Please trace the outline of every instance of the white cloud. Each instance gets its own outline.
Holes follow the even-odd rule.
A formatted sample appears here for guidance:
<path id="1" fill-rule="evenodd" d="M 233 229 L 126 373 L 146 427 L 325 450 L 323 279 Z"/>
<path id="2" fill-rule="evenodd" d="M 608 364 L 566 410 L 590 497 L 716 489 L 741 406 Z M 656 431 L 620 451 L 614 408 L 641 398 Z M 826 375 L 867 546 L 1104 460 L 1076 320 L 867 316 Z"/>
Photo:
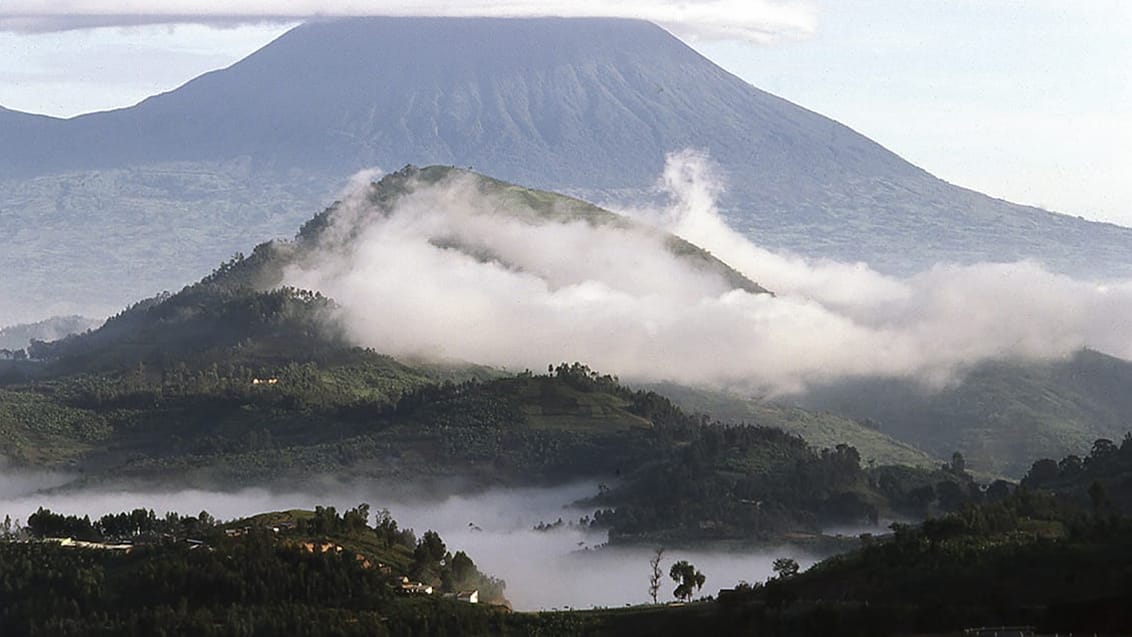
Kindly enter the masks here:
<path id="1" fill-rule="evenodd" d="M 242 1 L 238 2 L 171 0 L 158 4 L 137 0 L 110 3 L 103 0 L 80 0 L 46 3 L 35 0 L 13 0 L 0 5 L 0 31 L 48 31 L 109 26 L 188 22 L 231 24 L 261 21 L 285 21 L 322 16 L 369 16 L 538 17 L 546 16 L 638 18 L 656 22 L 682 36 L 691 38 L 726 39 L 766 42 L 785 37 L 807 36 L 815 30 L 816 10 L 807 0 L 631 0 L 615 3 L 592 0 L 517 0 L 478 2 L 454 2 L 450 0 L 403 0 L 380 2 L 365 0 L 339 0 L 332 2 L 316 2 L 309 0 L 282 0 L 271 2 Z"/>
<path id="2" fill-rule="evenodd" d="M 663 183 L 673 200 L 666 210 L 631 210 L 626 213 L 687 238 L 776 292 L 778 296 L 748 294 L 672 255 L 655 232 L 593 225 L 584 222 L 533 224 L 499 212 L 501 200 L 481 194 L 467 178 L 416 189 L 385 216 L 356 196 L 339 212 L 339 232 L 316 260 L 288 273 L 288 284 L 320 290 L 341 303 L 340 322 L 357 342 L 396 355 L 461 359 L 516 369 L 539 369 L 551 362 L 581 360 L 600 370 L 634 380 L 667 380 L 787 394 L 821 382 L 856 376 L 910 377 L 938 387 L 977 363 L 998 358 L 1048 359 L 1065 356 L 1086 345 L 1129 358 L 1132 350 L 1132 283 L 1096 284 L 1051 273 L 1035 263 L 941 265 L 906 280 L 888 277 L 859 264 L 813 261 L 763 250 L 723 224 L 713 202 L 719 189 L 704 156 L 687 152 L 671 155 Z M 494 257 L 487 261 L 441 246 L 455 243 Z"/>

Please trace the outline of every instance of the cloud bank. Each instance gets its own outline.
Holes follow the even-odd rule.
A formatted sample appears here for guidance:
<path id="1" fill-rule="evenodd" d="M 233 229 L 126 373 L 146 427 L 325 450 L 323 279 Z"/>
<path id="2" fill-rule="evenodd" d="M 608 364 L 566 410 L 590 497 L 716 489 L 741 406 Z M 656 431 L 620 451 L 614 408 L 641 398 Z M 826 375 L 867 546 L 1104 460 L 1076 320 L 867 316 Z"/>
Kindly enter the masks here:
<path id="1" fill-rule="evenodd" d="M 226 25 L 266 21 L 291 21 L 322 17 L 359 16 L 529 17 L 547 16 L 633 18 L 653 21 L 684 37 L 693 38 L 739 40 L 763 43 L 785 38 L 805 37 L 813 32 L 816 25 L 815 8 L 806 0 L 630 0 L 617 3 L 599 2 L 595 0 L 528 0 L 476 2 L 444 0 L 402 0 L 379 2 L 368 0 L 339 0 L 328 2 L 314 2 L 310 0 L 283 0 L 268 2 L 246 0 L 234 2 L 172 0 L 158 4 L 133 0 L 112 3 L 101 0 L 79 0 L 45 3 L 35 0 L 14 0 L 0 4 L 0 31 L 41 32 L 100 27 L 192 22 Z"/>
<path id="2" fill-rule="evenodd" d="M 354 341 L 394 355 L 464 360 L 515 369 L 540 369 L 553 362 L 581 360 L 601 371 L 638 381 L 670 381 L 780 395 L 849 377 L 879 376 L 915 378 L 930 386 L 943 386 L 980 361 L 1005 358 L 1040 360 L 1064 357 L 1087 345 L 1124 358 L 1132 356 L 1132 281 L 1101 285 L 1051 273 L 1036 263 L 941 265 L 905 280 L 881 275 L 864 265 L 809 260 L 762 249 L 726 226 L 714 205 L 721 188 L 705 156 L 688 151 L 671 155 L 661 184 L 671 202 L 666 208 L 622 211 L 640 223 L 627 227 L 585 222 L 538 222 L 512 202 L 481 192 L 467 175 L 417 187 L 386 214 L 376 211 L 360 190 L 345 200 L 314 259 L 287 272 L 287 284 L 321 291 L 341 303 L 338 321 Z M 777 295 L 753 294 L 732 288 L 724 278 L 672 253 L 658 229 L 670 231 L 705 248 Z"/>

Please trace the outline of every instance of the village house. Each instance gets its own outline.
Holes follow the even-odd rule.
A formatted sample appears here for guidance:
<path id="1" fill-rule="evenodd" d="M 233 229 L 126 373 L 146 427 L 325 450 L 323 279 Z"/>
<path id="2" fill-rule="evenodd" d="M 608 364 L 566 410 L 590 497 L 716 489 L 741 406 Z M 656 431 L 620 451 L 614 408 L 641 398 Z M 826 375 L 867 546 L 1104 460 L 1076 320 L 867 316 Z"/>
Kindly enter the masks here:
<path id="1" fill-rule="evenodd" d="M 419 582 L 413 582 L 406 576 L 402 576 L 401 591 L 407 594 L 418 594 L 431 595 L 434 591 L 433 586 Z"/>
<path id="2" fill-rule="evenodd" d="M 72 538 L 47 538 L 42 541 L 49 543 L 54 543 L 67 548 L 72 548 L 102 550 L 129 552 L 134 548 L 132 544 L 114 544 L 76 540 Z"/>
<path id="3" fill-rule="evenodd" d="M 443 596 L 447 599 L 451 599 L 466 603 L 477 604 L 479 601 L 478 590 L 474 589 L 472 590 L 464 591 L 460 591 L 456 593 L 447 593 Z"/>

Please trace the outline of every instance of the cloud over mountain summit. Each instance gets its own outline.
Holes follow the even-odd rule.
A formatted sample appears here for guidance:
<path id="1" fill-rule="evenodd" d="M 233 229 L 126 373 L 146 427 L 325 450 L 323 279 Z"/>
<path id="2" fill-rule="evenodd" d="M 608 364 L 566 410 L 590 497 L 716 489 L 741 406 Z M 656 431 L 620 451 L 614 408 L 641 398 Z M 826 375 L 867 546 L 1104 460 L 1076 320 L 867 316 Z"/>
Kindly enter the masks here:
<path id="1" fill-rule="evenodd" d="M 237 2 L 191 2 L 180 0 L 156 4 L 138 1 L 109 3 L 101 0 L 77 0 L 72 2 L 47 4 L 25 0 L 16 0 L 0 6 L 0 31 L 52 31 L 110 26 L 194 22 L 229 24 L 265 21 L 290 21 L 324 17 L 369 16 L 506 17 L 597 17 L 642 19 L 655 22 L 684 37 L 762 42 L 809 35 L 815 28 L 816 10 L 810 3 L 797 0 L 634 0 L 612 3 L 594 1 L 535 0 L 480 2 L 458 2 L 434 0 L 399 0 L 391 2 L 282 0 L 278 2 L 243 1 Z"/>
<path id="2" fill-rule="evenodd" d="M 287 273 L 288 284 L 319 290 L 341 303 L 339 320 L 355 342 L 394 354 L 459 359 L 517 369 L 540 369 L 549 362 L 575 359 L 626 378 L 731 387 L 774 394 L 790 393 L 847 377 L 912 377 L 936 388 L 955 380 L 967 369 L 988 359 L 1056 359 L 1088 346 L 1121 356 L 1132 356 L 1132 325 L 1119 317 L 1132 316 L 1132 284 L 1097 285 L 1054 274 L 1033 263 L 942 265 L 908 278 L 887 277 L 860 264 L 812 261 L 763 249 L 727 227 L 714 207 L 719 185 L 705 156 L 691 151 L 670 155 L 662 185 L 670 199 L 667 208 L 627 210 L 627 215 L 690 240 L 775 292 L 775 296 L 744 291 L 674 255 L 660 236 L 637 225 L 593 224 L 583 220 L 545 221 L 501 208 L 500 199 L 482 193 L 469 173 L 415 187 L 385 214 L 374 213 L 369 189 L 357 190 L 335 213 L 317 258 Z"/>

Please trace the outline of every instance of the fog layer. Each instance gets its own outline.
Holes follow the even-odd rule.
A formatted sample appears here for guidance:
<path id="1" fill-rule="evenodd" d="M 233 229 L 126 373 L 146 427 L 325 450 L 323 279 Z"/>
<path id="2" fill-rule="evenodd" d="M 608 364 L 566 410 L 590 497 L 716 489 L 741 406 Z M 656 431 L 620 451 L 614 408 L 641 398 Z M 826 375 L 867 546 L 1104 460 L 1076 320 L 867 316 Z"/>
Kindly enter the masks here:
<path id="1" fill-rule="evenodd" d="M 427 529 L 438 531 L 451 551 L 465 550 L 484 572 L 507 581 L 506 595 L 517 610 L 611 606 L 647 602 L 650 547 L 588 550 L 606 541 L 604 533 L 568 527 L 544 532 L 532 530 L 538 522 L 573 521 L 592 511 L 564 506 L 597 491 L 596 484 L 579 484 L 551 489 L 496 490 L 480 494 L 433 499 L 412 499 L 403 493 L 391 494 L 379 485 L 359 485 L 330 492 L 280 493 L 257 488 L 225 493 L 190 490 L 174 492 L 98 491 L 0 496 L 0 519 L 5 515 L 23 521 L 40 506 L 65 514 L 96 516 L 136 508 L 154 508 L 160 516 L 169 510 L 192 516 L 204 510 L 223 521 L 262 512 L 332 505 L 342 510 L 367 501 L 375 511 L 387 507 L 402 528 L 414 528 L 419 536 Z M 760 581 L 771 575 L 771 563 L 775 557 L 792 556 L 805 566 L 814 560 L 796 549 L 785 548 L 767 552 L 742 552 L 670 550 L 665 553 L 664 568 L 683 558 L 693 562 L 708 578 L 702 594 L 714 594 L 721 588 L 734 586 L 739 580 Z M 671 600 L 675 583 L 665 578 L 661 600 Z M 13 476 L 0 475 L 5 481 Z"/>
<path id="2" fill-rule="evenodd" d="M 357 343 L 395 354 L 460 359 L 515 369 L 540 369 L 550 362 L 579 360 L 627 379 L 730 387 L 772 394 L 799 392 L 811 385 L 856 376 L 912 377 L 939 387 L 979 362 L 994 358 L 1047 359 L 1062 357 L 1086 346 L 1124 357 L 1132 356 L 1132 282 L 1083 282 L 1051 272 L 1034 262 L 963 265 L 942 264 L 905 280 L 883 275 L 865 265 L 810 260 L 763 249 L 726 226 L 714 204 L 722 189 L 706 156 L 689 151 L 671 155 L 660 185 L 670 201 L 665 208 L 622 210 L 624 214 L 697 243 L 777 294 L 773 296 L 743 292 L 673 254 L 655 231 L 578 222 L 541 224 L 496 197 L 481 194 L 467 176 L 418 187 L 387 215 L 374 213 L 360 190 L 340 207 L 318 259 L 287 274 L 288 284 L 320 290 L 341 304 L 340 323 Z"/>

